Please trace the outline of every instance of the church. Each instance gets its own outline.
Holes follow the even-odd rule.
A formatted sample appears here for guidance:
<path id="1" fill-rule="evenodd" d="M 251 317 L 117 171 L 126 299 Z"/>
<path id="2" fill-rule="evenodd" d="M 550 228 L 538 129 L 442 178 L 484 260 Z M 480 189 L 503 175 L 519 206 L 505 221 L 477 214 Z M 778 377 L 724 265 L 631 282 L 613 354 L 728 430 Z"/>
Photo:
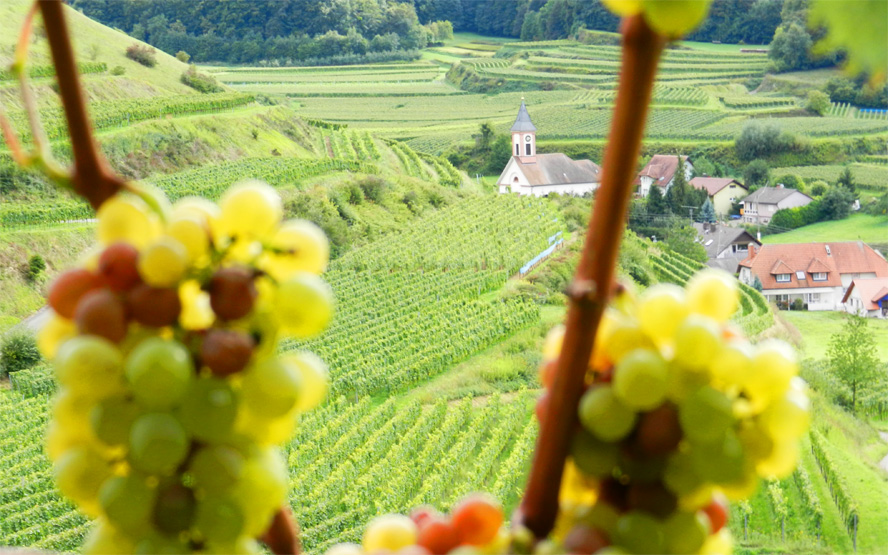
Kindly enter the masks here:
<path id="1" fill-rule="evenodd" d="M 500 193 L 512 193 L 542 197 L 552 193 L 580 196 L 593 191 L 600 185 L 601 168 L 589 160 L 574 161 L 563 153 L 536 154 L 536 128 L 530 118 L 523 98 L 517 117 L 511 129 L 512 145 L 512 156 L 496 183 Z"/>

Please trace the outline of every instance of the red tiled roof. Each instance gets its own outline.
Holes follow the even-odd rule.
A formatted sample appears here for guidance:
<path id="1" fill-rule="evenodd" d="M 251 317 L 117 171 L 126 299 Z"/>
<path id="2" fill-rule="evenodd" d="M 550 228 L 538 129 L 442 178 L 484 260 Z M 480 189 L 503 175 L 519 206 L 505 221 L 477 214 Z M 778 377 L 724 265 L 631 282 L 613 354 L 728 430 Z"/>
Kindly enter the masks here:
<path id="1" fill-rule="evenodd" d="M 747 189 L 745 186 L 734 179 L 729 178 L 707 177 L 695 177 L 689 181 L 690 185 L 697 189 L 705 189 L 709 196 L 713 196 L 721 190 L 733 183 L 745 190 Z"/>
<path id="2" fill-rule="evenodd" d="M 881 278 L 859 279 L 853 280 L 847 290 L 842 300 L 843 303 L 847 302 L 851 295 L 852 291 L 856 289 L 859 295 L 865 304 L 866 310 L 876 310 L 880 307 L 875 302 L 887 296 L 888 296 L 888 278 L 880 277 Z"/>
<path id="3" fill-rule="evenodd" d="M 794 271 L 786 263 L 781 260 L 777 260 L 771 269 L 769 273 L 774 275 L 781 274 L 791 273 Z"/>
<path id="4" fill-rule="evenodd" d="M 793 289 L 801 287 L 832 287 L 841 286 L 840 274 L 865 273 L 875 273 L 876 277 L 888 277 L 888 262 L 870 247 L 862 242 L 842 242 L 838 243 L 822 243 L 763 245 L 739 264 L 750 269 L 761 281 L 764 289 Z M 772 270 L 779 266 L 782 273 L 791 273 L 790 282 L 777 282 Z M 813 281 L 811 275 L 814 271 L 827 273 L 827 281 Z M 795 272 L 803 272 L 806 278 L 800 281 Z M 783 270 L 784 265 L 790 272 Z"/>
<path id="5" fill-rule="evenodd" d="M 636 177 L 635 184 L 640 184 L 640 178 L 643 176 L 652 178 L 657 185 L 664 187 L 671 181 L 678 167 L 678 159 L 677 155 L 654 155 L 649 162 Z M 682 159 L 686 165 L 688 161 L 688 156 L 682 155 Z"/>

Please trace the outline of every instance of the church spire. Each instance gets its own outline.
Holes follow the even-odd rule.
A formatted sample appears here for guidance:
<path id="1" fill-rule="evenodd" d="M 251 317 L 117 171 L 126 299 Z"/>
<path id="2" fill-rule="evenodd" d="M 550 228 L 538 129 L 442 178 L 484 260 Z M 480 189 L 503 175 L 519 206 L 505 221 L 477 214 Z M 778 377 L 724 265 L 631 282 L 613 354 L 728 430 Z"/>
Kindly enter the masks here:
<path id="1" fill-rule="evenodd" d="M 517 117 L 511 129 L 511 132 L 525 132 L 529 131 L 533 132 L 537 130 L 532 122 L 528 113 L 523 96 Z"/>
<path id="2" fill-rule="evenodd" d="M 512 145 L 513 155 L 522 163 L 536 163 L 536 153 L 535 136 L 536 128 L 531 120 L 522 96 L 522 100 L 516 120 L 511 129 Z"/>

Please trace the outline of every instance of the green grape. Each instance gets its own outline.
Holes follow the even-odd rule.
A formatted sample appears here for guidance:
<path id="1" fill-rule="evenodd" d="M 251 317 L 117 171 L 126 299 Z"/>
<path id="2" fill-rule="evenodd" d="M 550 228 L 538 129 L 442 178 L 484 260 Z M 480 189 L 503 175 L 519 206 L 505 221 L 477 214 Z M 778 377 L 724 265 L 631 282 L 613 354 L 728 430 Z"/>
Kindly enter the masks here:
<path id="1" fill-rule="evenodd" d="M 657 284 L 647 289 L 640 297 L 637 309 L 639 324 L 644 332 L 659 343 L 672 341 L 675 332 L 689 312 L 686 303 L 686 296 L 684 290 L 673 284 Z"/>
<path id="2" fill-rule="evenodd" d="M 581 400 L 579 408 L 579 418 L 584 427 L 600 439 L 609 442 L 616 441 L 626 436 L 631 430 L 634 425 L 636 418 L 635 412 L 620 401 L 610 386 L 599 386 L 591 389 L 585 393 Z"/>
<path id="3" fill-rule="evenodd" d="M 138 542 L 134 551 L 136 555 L 186 555 L 193 552 L 188 545 L 184 543 L 177 538 L 164 536 L 159 534 L 152 534 Z"/>
<path id="4" fill-rule="evenodd" d="M 157 475 L 171 475 L 185 458 L 189 449 L 189 440 L 187 432 L 181 423 L 173 416 L 167 413 L 149 413 L 138 417 L 131 427 L 129 459 L 133 466 L 147 473 Z"/>
<path id="5" fill-rule="evenodd" d="M 151 517 L 156 497 L 156 489 L 150 486 L 146 477 L 142 474 L 134 472 L 124 476 L 115 476 L 109 479 L 103 484 L 99 496 L 104 515 L 114 527 L 134 538 L 138 538 L 151 531 Z"/>
<path id="6" fill-rule="evenodd" d="M 90 420 L 93 432 L 96 438 L 109 446 L 125 445 L 128 441 L 132 424 L 141 413 L 141 410 L 137 404 L 123 395 L 117 395 L 100 401 L 90 412 Z"/>
<path id="7" fill-rule="evenodd" d="M 606 477 L 610 475 L 619 460 L 619 451 L 616 444 L 603 442 L 584 430 L 580 430 L 574 436 L 571 446 L 570 455 L 578 468 L 586 475 L 596 477 Z"/>
<path id="8" fill-rule="evenodd" d="M 192 382 L 183 400 L 179 413 L 182 422 L 187 430 L 196 438 L 203 441 L 218 443 L 226 441 L 231 434 L 238 410 L 238 398 L 228 381 L 224 379 L 200 377 Z"/>
<path id="9" fill-rule="evenodd" d="M 189 471 L 193 479 L 195 487 L 211 495 L 222 494 L 234 485 L 240 476 L 244 462 L 244 457 L 234 448 L 222 445 L 204 447 L 197 451 L 191 460 Z"/>
<path id="10" fill-rule="evenodd" d="M 681 496 L 689 494 L 693 492 L 703 484 L 703 480 L 696 472 L 693 466 L 693 461 L 689 452 L 679 452 L 674 454 L 667 460 L 667 464 L 663 474 L 663 481 L 666 486 L 677 495 Z"/>
<path id="11" fill-rule="evenodd" d="M 707 517 L 701 512 L 677 512 L 666 520 L 663 526 L 666 552 L 676 554 L 695 553 L 699 552 L 709 533 L 709 525 Z"/>
<path id="12" fill-rule="evenodd" d="M 197 502 L 196 506 L 194 526 L 201 536 L 207 540 L 220 543 L 233 542 L 244 532 L 244 514 L 239 503 L 230 496 L 220 495 L 208 495 Z"/>
<path id="13" fill-rule="evenodd" d="M 87 515 L 96 516 L 99 511 L 98 496 L 99 490 L 104 482 L 111 474 L 111 469 L 98 453 L 87 447 L 81 446 L 72 448 L 60 456 L 54 465 L 53 472 L 56 484 L 62 493 L 76 502 Z"/>
<path id="14" fill-rule="evenodd" d="M 210 555 L 262 555 L 267 552 L 253 539 L 242 536 L 232 543 L 219 542 L 209 541 L 205 547 L 204 552 Z"/>
<path id="15" fill-rule="evenodd" d="M 690 451 L 693 467 L 696 473 L 708 481 L 718 483 L 732 483 L 741 479 L 747 466 L 747 460 L 744 455 L 743 445 L 737 435 L 732 430 L 728 430 L 722 439 L 713 442 L 699 443 L 694 443 Z"/>
<path id="16" fill-rule="evenodd" d="M 613 389 L 622 402 L 635 410 L 647 410 L 652 409 L 660 404 L 666 396 L 668 375 L 666 362 L 654 351 L 642 349 L 635 349 L 618 362 L 614 371 L 613 382 Z"/>
<path id="17" fill-rule="evenodd" d="M 80 549 L 84 555 L 129 555 L 134 552 L 135 547 L 130 539 L 124 534 L 109 524 L 104 518 L 100 518 L 96 524 L 89 533 Z"/>
<path id="18" fill-rule="evenodd" d="M 620 513 L 610 505 L 604 502 L 599 501 L 587 512 L 583 513 L 580 518 L 582 522 L 605 531 L 611 536 L 616 529 L 620 517 Z"/>
<path id="19" fill-rule="evenodd" d="M 136 400 L 146 408 L 157 410 L 166 410 L 178 404 L 186 392 L 194 374 L 194 365 L 189 351 L 180 342 L 153 337 L 144 340 L 131 352 L 126 362 L 126 376 L 132 387 Z"/>
<path id="20" fill-rule="evenodd" d="M 656 519 L 642 512 L 636 511 L 630 511 L 619 518 L 615 533 L 615 543 L 633 553 L 662 553 L 664 544 L 663 527 Z"/>
<path id="21" fill-rule="evenodd" d="M 301 393 L 301 375 L 298 368 L 284 359 L 276 358 L 270 358 L 258 362 L 247 369 L 244 375 L 242 383 L 242 400 L 251 412 L 261 417 L 268 418 L 275 418 L 283 416 L 293 409 Z"/>
<path id="22" fill-rule="evenodd" d="M 297 272 L 289 279 L 279 284 L 274 307 L 284 330 L 299 338 L 306 338 L 316 335 L 327 326 L 332 316 L 333 310 L 333 295 L 329 285 L 315 275 L 304 272 Z"/>
<path id="23" fill-rule="evenodd" d="M 675 361 L 683 366 L 696 370 L 702 370 L 708 367 L 712 358 L 722 349 L 722 341 L 718 327 L 712 319 L 697 315 L 691 315 L 677 329 L 675 339 Z"/>
<path id="24" fill-rule="evenodd" d="M 692 30 L 704 20 L 711 0 L 642 0 L 645 20 L 653 29 L 669 38 L 679 38 Z"/>
<path id="25" fill-rule="evenodd" d="M 56 375 L 60 384 L 82 396 L 94 399 L 100 399 L 124 390 L 122 377 L 123 359 L 120 350 L 110 341 L 94 335 L 83 335 L 71 339 L 62 344 L 58 351 L 55 363 Z"/>
<path id="26" fill-rule="evenodd" d="M 297 399 L 296 408 L 303 413 L 320 405 L 327 393 L 329 386 L 329 375 L 327 367 L 320 358 L 309 352 L 301 352 L 285 357 L 285 360 L 295 366 L 299 372 L 301 385 L 300 393 Z"/>
<path id="27" fill-rule="evenodd" d="M 709 386 L 705 386 L 700 388 L 679 404 L 679 419 L 685 436 L 693 441 L 705 442 L 719 440 L 734 422 L 731 401 L 721 392 Z"/>
<path id="28" fill-rule="evenodd" d="M 733 276 L 722 270 L 710 268 L 696 273 L 688 282 L 686 287 L 688 304 L 691 313 L 700 314 L 711 318 L 717 322 L 725 322 L 733 315 L 739 304 L 738 282 Z"/>
<path id="29" fill-rule="evenodd" d="M 285 501 L 288 481 L 287 466 L 275 448 L 255 448 L 253 454 L 248 457 L 235 490 L 235 496 L 245 517 L 244 522 L 245 535 L 257 537 L 264 533 L 275 511 Z"/>

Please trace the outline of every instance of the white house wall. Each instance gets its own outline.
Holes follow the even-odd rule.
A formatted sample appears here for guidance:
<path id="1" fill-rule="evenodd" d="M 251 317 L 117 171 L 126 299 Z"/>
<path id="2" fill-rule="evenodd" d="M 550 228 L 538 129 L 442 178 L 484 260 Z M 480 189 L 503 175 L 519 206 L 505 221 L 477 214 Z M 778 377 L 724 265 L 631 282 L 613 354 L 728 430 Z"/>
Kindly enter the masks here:
<path id="1" fill-rule="evenodd" d="M 599 185 L 598 183 L 583 183 L 579 184 L 552 185 L 524 186 L 512 186 L 511 191 L 526 196 L 542 197 L 554 193 L 565 195 L 581 196 L 587 193 L 593 192 Z"/>
<path id="2" fill-rule="evenodd" d="M 761 292 L 769 302 L 776 302 L 780 296 L 787 296 L 790 302 L 794 299 L 800 297 L 808 304 L 808 311 L 835 311 L 841 309 L 841 300 L 843 296 L 843 291 L 841 287 L 817 287 L 815 288 L 794 288 L 765 290 Z M 819 301 L 815 302 L 810 302 L 806 300 L 806 294 L 819 294 Z"/>

